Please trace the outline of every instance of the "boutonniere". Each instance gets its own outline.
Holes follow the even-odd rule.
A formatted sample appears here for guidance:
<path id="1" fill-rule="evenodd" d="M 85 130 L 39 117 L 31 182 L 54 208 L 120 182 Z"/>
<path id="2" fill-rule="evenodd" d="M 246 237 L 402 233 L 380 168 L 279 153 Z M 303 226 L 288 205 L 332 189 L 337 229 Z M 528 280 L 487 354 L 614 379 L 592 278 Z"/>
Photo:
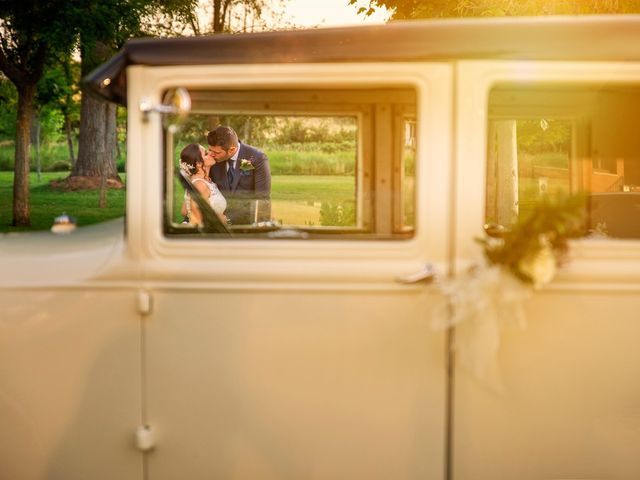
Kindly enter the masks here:
<path id="1" fill-rule="evenodd" d="M 241 159 L 240 162 L 239 169 L 243 171 L 247 171 L 254 170 L 255 168 L 251 161 L 246 159 Z"/>

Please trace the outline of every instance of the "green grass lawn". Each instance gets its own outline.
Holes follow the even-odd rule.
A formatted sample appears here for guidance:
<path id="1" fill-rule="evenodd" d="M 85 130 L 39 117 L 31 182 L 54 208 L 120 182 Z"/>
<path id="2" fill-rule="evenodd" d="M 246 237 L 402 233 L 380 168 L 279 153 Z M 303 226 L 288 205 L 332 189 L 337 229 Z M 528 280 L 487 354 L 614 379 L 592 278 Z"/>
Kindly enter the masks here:
<path id="1" fill-rule="evenodd" d="M 355 178 L 351 176 L 323 176 L 319 175 L 307 176 L 272 176 L 272 218 L 285 225 L 320 225 L 320 210 L 323 202 L 335 205 L 355 200 Z"/>
<path id="2" fill-rule="evenodd" d="M 339 151 L 331 153 L 318 151 L 304 152 L 299 151 L 275 149 L 268 152 L 270 166 L 271 170 L 274 175 L 354 175 L 355 169 L 356 152 L 354 146 L 353 150 L 345 151 Z"/>
<path id="3" fill-rule="evenodd" d="M 351 176 L 293 175 L 272 175 L 272 219 L 286 225 L 320 225 L 320 210 L 323 202 L 335 205 L 355 200 L 355 178 Z M 175 194 L 173 219 L 178 222 L 181 218 L 180 211 L 184 191 L 177 181 L 174 187 Z"/>
<path id="4" fill-rule="evenodd" d="M 323 201 L 334 202 L 338 202 L 348 199 L 353 199 L 355 194 L 355 180 L 353 176 L 324 176 L 320 175 L 306 176 L 287 175 L 285 176 L 272 176 L 272 199 L 275 201 L 298 201 L 319 202 Z"/>
<path id="5" fill-rule="evenodd" d="M 125 208 L 125 193 L 124 189 L 119 190 L 111 189 L 107 191 L 107 208 L 102 209 L 98 207 L 99 201 L 99 190 L 72 192 L 65 192 L 52 189 L 49 184 L 51 180 L 66 178 L 67 173 L 43 173 L 39 183 L 35 173 L 30 175 L 31 203 L 31 227 L 14 227 L 10 226 L 13 216 L 12 212 L 13 198 L 12 194 L 13 184 L 13 172 L 0 172 L 0 232 L 9 232 L 25 230 L 46 230 L 50 228 L 55 217 L 64 213 L 72 215 L 80 226 L 101 222 L 122 216 Z M 124 179 L 124 174 L 120 176 Z"/>
<path id="6" fill-rule="evenodd" d="M 272 175 L 272 218 L 282 224 L 302 226 L 309 225 L 320 225 L 320 210 L 323 203 L 336 205 L 355 200 L 355 180 L 354 176 L 292 175 Z M 174 187 L 175 196 L 174 201 L 174 220 L 178 222 L 181 220 L 180 210 L 184 191 L 177 181 Z"/>
<path id="7" fill-rule="evenodd" d="M 46 230 L 50 228 L 55 217 L 64 213 L 74 216 L 80 226 L 101 222 L 124 215 L 125 205 L 125 191 L 112 189 L 107 192 L 107 208 L 103 209 L 98 208 L 99 190 L 68 192 L 51 189 L 50 180 L 66 178 L 67 173 L 43 173 L 39 183 L 35 174 L 30 174 L 31 200 L 31 227 L 18 228 L 10 226 L 12 219 L 12 187 L 13 172 L 0 172 L 0 232 L 7 232 L 25 230 Z M 272 176 L 272 211 L 274 219 L 288 225 L 320 225 L 320 210 L 322 203 L 341 204 L 346 201 L 353 201 L 355 197 L 355 180 L 353 176 L 288 175 Z M 182 188 L 176 188 L 176 203 L 178 210 L 182 200 Z"/>

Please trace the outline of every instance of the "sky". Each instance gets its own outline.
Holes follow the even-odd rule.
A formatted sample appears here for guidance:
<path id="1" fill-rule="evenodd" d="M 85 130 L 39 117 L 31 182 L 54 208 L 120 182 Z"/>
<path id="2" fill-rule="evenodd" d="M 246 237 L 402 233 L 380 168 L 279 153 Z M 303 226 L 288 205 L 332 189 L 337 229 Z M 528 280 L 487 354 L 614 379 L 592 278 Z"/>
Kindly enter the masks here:
<path id="1" fill-rule="evenodd" d="M 369 8 L 369 0 L 356 0 L 355 5 L 350 5 L 348 0 L 283 0 L 279 2 L 274 0 L 272 4 L 272 11 L 268 8 L 263 11 L 261 19 L 267 23 L 261 27 L 257 26 L 255 31 L 259 31 L 266 26 L 267 29 L 286 30 L 293 28 L 335 27 L 348 25 L 379 24 L 385 23 L 392 14 L 384 8 L 377 8 L 375 12 L 368 17 L 357 13 L 359 7 Z M 198 15 L 201 32 L 208 32 L 211 28 L 211 19 L 212 13 L 211 0 L 199 0 Z M 236 13 L 235 22 L 241 21 L 242 10 L 240 8 Z M 236 25 L 236 30 L 241 29 L 242 25 Z M 269 19 L 275 14 L 275 20 Z M 252 31 L 250 26 L 248 31 Z"/>
<path id="2" fill-rule="evenodd" d="M 349 5 L 347 0 L 289 0 L 287 11 L 287 15 L 291 17 L 291 21 L 299 26 L 311 27 L 314 26 L 324 27 L 348 25 L 377 24 L 384 23 L 388 18 L 390 14 L 385 10 L 379 10 L 369 17 L 357 14 L 357 7 L 353 5 Z M 359 0 L 357 4 L 364 7 L 368 6 L 368 0 Z"/>

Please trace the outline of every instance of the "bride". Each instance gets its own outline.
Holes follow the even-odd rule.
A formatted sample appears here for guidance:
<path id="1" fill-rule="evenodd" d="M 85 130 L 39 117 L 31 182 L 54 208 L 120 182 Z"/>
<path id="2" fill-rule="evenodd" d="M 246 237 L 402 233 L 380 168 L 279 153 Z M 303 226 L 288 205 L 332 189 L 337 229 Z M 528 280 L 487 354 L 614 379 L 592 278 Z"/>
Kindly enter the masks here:
<path id="1" fill-rule="evenodd" d="M 215 160 L 211 156 L 207 154 L 205 148 L 196 143 L 185 146 L 180 155 L 180 167 L 189 177 L 193 185 L 203 197 L 207 200 L 214 211 L 226 222 L 224 214 L 227 204 L 226 199 L 219 190 L 216 184 L 211 181 L 209 177 L 209 171 Z M 191 224 L 202 224 L 202 216 L 196 203 L 192 200 L 187 192 L 185 192 L 185 198 L 182 207 L 182 215 L 188 218 Z"/>

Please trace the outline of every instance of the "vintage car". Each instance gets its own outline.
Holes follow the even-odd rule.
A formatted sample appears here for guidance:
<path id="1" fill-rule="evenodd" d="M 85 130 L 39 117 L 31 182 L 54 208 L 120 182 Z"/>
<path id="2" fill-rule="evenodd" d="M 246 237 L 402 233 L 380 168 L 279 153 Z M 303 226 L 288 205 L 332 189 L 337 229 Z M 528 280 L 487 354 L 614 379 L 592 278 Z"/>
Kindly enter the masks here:
<path id="1" fill-rule="evenodd" d="M 640 479 L 640 216 L 637 198 L 640 173 L 640 16 L 419 21 L 375 26 L 130 41 L 119 54 L 85 79 L 87 89 L 128 107 L 126 218 L 79 228 L 66 236 L 47 232 L 0 235 L 0 478 L 9 480 L 64 479 L 120 480 L 227 479 Z M 620 198 L 625 210 L 599 208 L 590 236 L 570 242 L 570 260 L 551 283 L 523 302 L 525 327 L 502 321 L 494 365 L 501 378 L 480 376 L 457 362 L 454 330 L 434 329 L 433 317 L 448 306 L 441 287 L 483 259 L 477 240 L 487 222 L 506 226 L 542 198 L 561 192 Z M 202 225 L 183 224 L 180 210 L 184 192 L 193 186 L 178 174 L 178 150 L 194 138 L 206 146 L 205 132 L 222 118 L 259 128 L 265 140 L 273 126 L 297 120 L 300 125 L 330 125 L 352 138 L 340 183 L 347 200 L 337 205 L 329 195 L 326 174 L 302 173 L 321 187 L 317 197 L 278 196 L 287 180 L 274 170 L 270 220 L 228 226 L 209 214 Z M 296 209 L 314 214 L 317 221 L 299 220 Z M 487 334 L 480 320 L 477 336 Z"/>

